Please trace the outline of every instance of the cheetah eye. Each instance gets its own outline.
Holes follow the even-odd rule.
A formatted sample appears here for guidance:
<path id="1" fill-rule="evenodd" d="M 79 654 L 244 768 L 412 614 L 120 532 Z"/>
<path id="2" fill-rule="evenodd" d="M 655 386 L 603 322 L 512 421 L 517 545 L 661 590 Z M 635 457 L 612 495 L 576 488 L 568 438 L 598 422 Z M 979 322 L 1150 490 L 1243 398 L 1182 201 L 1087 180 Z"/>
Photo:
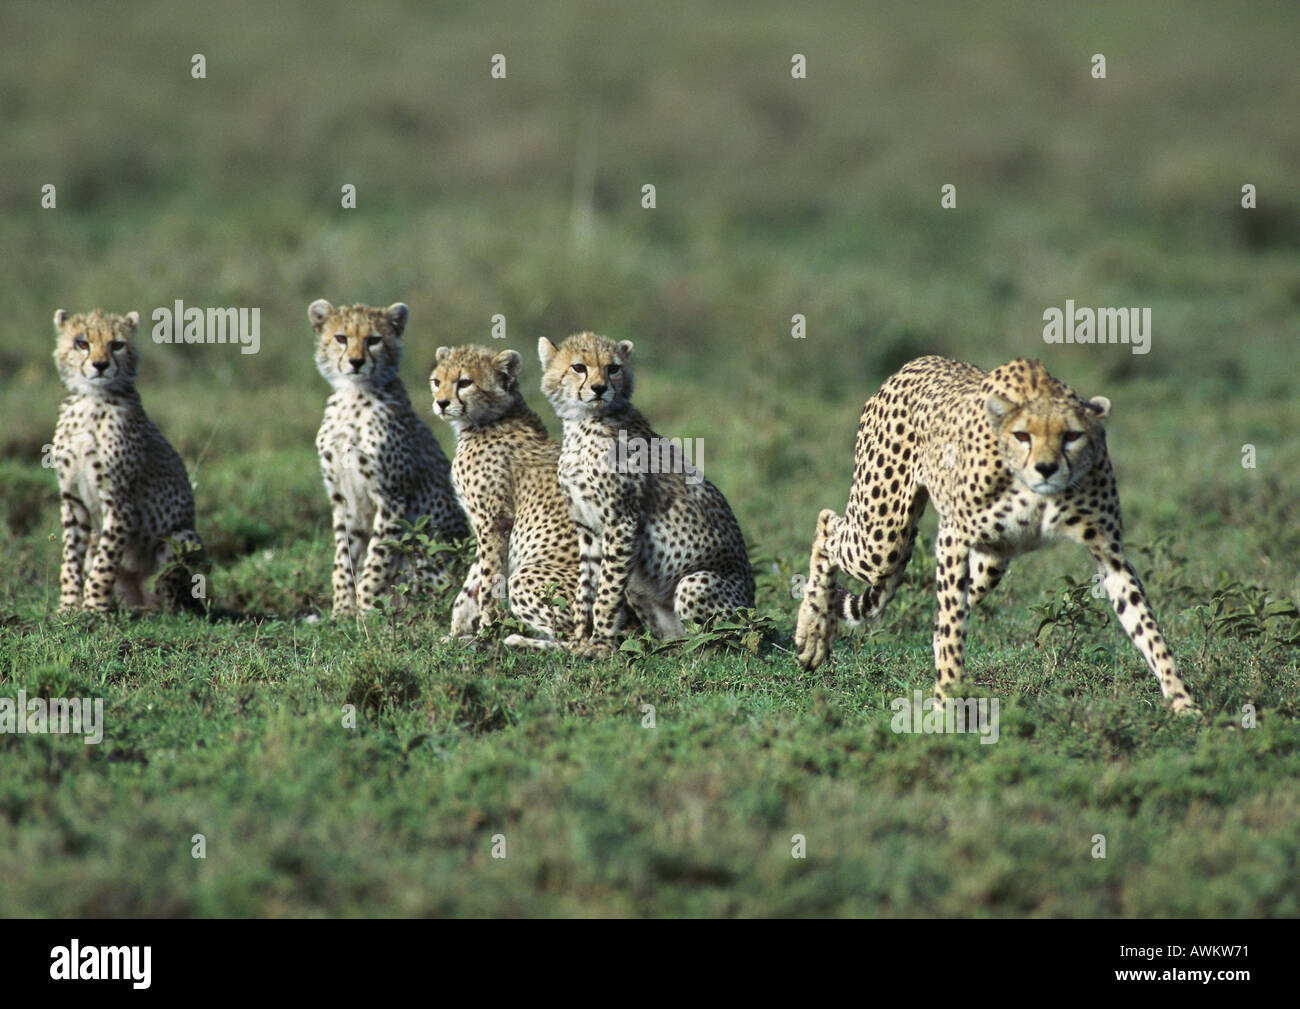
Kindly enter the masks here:
<path id="1" fill-rule="evenodd" d="M 382 342 L 382 337 L 373 335 L 366 338 L 366 345 L 372 348 Z"/>
<path id="2" fill-rule="evenodd" d="M 572 364 L 572 369 L 576 374 L 585 375 L 587 371 L 586 365 L 579 363 Z"/>
<path id="3" fill-rule="evenodd" d="M 621 369 L 621 366 L 617 364 L 610 364 L 606 370 L 608 375 L 612 376 L 618 374 Z"/>
<path id="4" fill-rule="evenodd" d="M 342 333 L 335 334 L 335 340 L 339 343 L 344 345 L 347 341 L 346 334 Z"/>
<path id="5" fill-rule="evenodd" d="M 457 388 L 463 389 L 468 387 L 473 384 L 472 379 L 466 377 L 458 380 L 457 384 Z"/>
<path id="6" fill-rule="evenodd" d="M 87 339 L 83 336 L 77 336 L 74 340 L 75 347 L 82 350 L 88 349 L 89 345 Z"/>
<path id="7" fill-rule="evenodd" d="M 119 340 L 113 340 L 110 345 L 110 349 L 114 352 L 119 352 L 126 346 L 125 341 Z"/>
<path id="8" fill-rule="evenodd" d="M 1031 440 L 1031 436 L 1025 432 L 1014 432 L 1014 436 L 1020 443 L 1029 443 Z"/>
<path id="9" fill-rule="evenodd" d="M 1063 442 L 1066 444 L 1070 444 L 1084 437 L 1084 432 L 1074 431 L 1069 431 L 1063 434 Z"/>

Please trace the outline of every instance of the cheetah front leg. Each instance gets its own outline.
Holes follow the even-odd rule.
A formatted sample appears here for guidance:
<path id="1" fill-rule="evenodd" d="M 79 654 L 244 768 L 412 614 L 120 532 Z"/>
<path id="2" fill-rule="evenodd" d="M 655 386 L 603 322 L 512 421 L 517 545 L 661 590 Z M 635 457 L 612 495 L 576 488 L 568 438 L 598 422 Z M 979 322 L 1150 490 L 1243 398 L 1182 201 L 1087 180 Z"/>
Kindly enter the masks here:
<path id="1" fill-rule="evenodd" d="M 593 614 L 599 583 L 601 568 L 600 535 L 585 525 L 577 525 L 580 555 L 573 632 L 575 640 L 586 640 L 592 636 L 593 626 Z"/>
<path id="2" fill-rule="evenodd" d="M 360 611 L 367 612 L 374 609 L 379 599 L 394 583 L 402 559 L 391 541 L 398 539 L 402 533 L 401 523 L 402 511 L 387 501 L 378 501 L 365 557 L 363 569 L 357 585 L 357 606 Z"/>
<path id="3" fill-rule="evenodd" d="M 356 607 L 355 582 L 356 564 L 360 556 L 364 540 L 360 531 L 351 529 L 349 510 L 340 495 L 332 506 L 332 520 L 336 548 L 332 576 L 332 606 L 331 615 L 336 618 L 354 614 Z"/>
<path id="4" fill-rule="evenodd" d="M 937 532 L 936 555 L 936 582 L 937 604 L 933 641 L 933 646 L 937 676 L 935 692 L 937 698 L 943 700 L 959 689 L 964 676 L 964 655 L 970 609 L 969 592 L 970 546 L 955 530 L 941 526 Z"/>
<path id="5" fill-rule="evenodd" d="M 592 613 L 592 638 L 598 642 L 613 642 L 624 622 L 627 587 L 635 561 L 641 523 L 634 517 L 625 517 L 606 522 L 601 540 L 600 583 Z"/>
<path id="6" fill-rule="evenodd" d="M 63 548 L 60 581 L 60 601 L 59 612 L 64 613 L 77 610 L 82 605 L 83 585 L 86 573 L 87 550 L 92 534 L 90 515 L 83 503 L 68 492 L 63 492 L 61 504 L 61 517 L 63 529 Z"/>
<path id="7" fill-rule="evenodd" d="M 1101 535 L 1095 535 L 1087 541 L 1110 601 L 1125 632 L 1143 657 L 1149 669 L 1159 682 L 1164 697 L 1169 701 L 1173 712 L 1195 714 L 1197 710 L 1179 673 L 1171 650 L 1160 630 L 1140 579 L 1124 556 L 1120 542 L 1116 538 L 1103 544 Z"/>
<path id="8" fill-rule="evenodd" d="M 986 551 L 973 548 L 970 552 L 968 562 L 970 581 L 968 597 L 968 608 L 972 610 L 996 588 L 1010 563 L 1009 559 Z"/>
<path id="9" fill-rule="evenodd" d="M 112 607 L 118 570 L 125 552 L 128 530 L 132 527 L 134 514 L 129 508 L 117 505 L 115 501 L 105 501 L 102 527 L 99 532 L 85 590 L 85 608 L 102 613 L 108 613 Z"/>
<path id="10" fill-rule="evenodd" d="M 481 588 L 481 577 L 477 559 L 471 566 L 464 583 L 453 605 L 451 618 L 450 633 L 452 637 L 468 637 L 474 635 L 478 628 L 480 614 L 479 595 Z"/>
<path id="11" fill-rule="evenodd" d="M 819 514 L 810 556 L 808 579 L 798 614 L 794 640 L 798 664 L 807 671 L 816 668 L 829 657 L 837 628 L 837 616 L 833 607 L 839 565 L 837 557 L 838 535 L 843 520 L 832 510 L 824 509 Z"/>
<path id="12" fill-rule="evenodd" d="M 478 632 L 483 633 L 494 629 L 503 619 L 507 590 L 508 547 L 511 524 L 504 516 L 487 526 L 479 542 L 476 562 L 479 574 L 479 585 L 478 596 L 479 616 Z"/>

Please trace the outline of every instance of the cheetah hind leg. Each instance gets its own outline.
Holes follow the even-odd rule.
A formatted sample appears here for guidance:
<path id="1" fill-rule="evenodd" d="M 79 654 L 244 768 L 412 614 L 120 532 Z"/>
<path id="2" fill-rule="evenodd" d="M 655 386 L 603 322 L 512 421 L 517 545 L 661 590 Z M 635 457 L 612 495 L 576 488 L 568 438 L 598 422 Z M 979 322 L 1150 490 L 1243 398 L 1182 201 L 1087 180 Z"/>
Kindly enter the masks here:
<path id="1" fill-rule="evenodd" d="M 680 579 L 674 591 L 674 610 L 679 627 L 690 622 L 702 622 L 710 618 L 730 618 L 739 609 L 754 606 L 753 592 L 742 575 L 721 573 L 716 571 L 699 571 L 685 576 Z"/>
<path id="2" fill-rule="evenodd" d="M 798 665 L 807 670 L 814 669 L 828 659 L 837 628 L 837 621 L 834 606 L 836 591 L 835 581 L 839 566 L 834 556 L 833 540 L 840 527 L 841 519 L 833 510 L 825 509 L 819 514 L 810 556 L 808 579 L 798 614 L 794 640 Z"/>
<path id="3" fill-rule="evenodd" d="M 573 635 L 572 601 L 577 592 L 572 573 L 566 566 L 547 564 L 533 564 L 514 570 L 508 579 L 507 589 L 511 612 L 535 632 L 536 636 L 513 634 L 503 639 L 506 646 L 536 650 L 576 650 L 563 644 Z M 568 609 L 555 604 L 556 597 L 567 597 Z"/>
<path id="4" fill-rule="evenodd" d="M 907 563 L 911 556 L 915 530 L 914 525 L 905 539 L 898 557 L 892 564 L 876 574 L 867 588 L 862 594 L 854 594 L 840 588 L 835 588 L 832 606 L 836 617 L 853 628 L 879 617 L 904 579 Z"/>
<path id="5" fill-rule="evenodd" d="M 150 601 L 165 612 L 173 613 L 181 611 L 205 613 L 206 576 L 197 575 L 202 581 L 195 583 L 189 562 L 202 556 L 202 543 L 194 530 L 183 530 L 172 535 L 159 544 L 155 553 L 157 576 Z"/>

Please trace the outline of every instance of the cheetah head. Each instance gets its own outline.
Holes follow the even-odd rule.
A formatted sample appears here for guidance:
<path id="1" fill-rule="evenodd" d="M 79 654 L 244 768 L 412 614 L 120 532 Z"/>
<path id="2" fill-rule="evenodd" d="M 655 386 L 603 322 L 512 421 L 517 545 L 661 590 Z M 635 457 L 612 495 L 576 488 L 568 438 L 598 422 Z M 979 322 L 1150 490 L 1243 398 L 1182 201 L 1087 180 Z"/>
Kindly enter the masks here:
<path id="1" fill-rule="evenodd" d="M 1094 461 L 1104 450 L 1104 430 L 1102 422 L 1108 417 L 1111 404 L 1107 398 L 1099 396 L 1085 402 L 1061 385 L 1059 390 L 1018 403 L 997 394 L 989 395 L 984 405 L 995 434 L 996 443 L 1005 464 L 1023 484 L 1036 493 L 1047 495 L 1056 494 L 1074 485 L 1091 469 Z"/>
<path id="2" fill-rule="evenodd" d="M 439 347 L 429 380 L 433 398 L 434 413 L 458 430 L 464 426 L 481 426 L 498 419 L 522 399 L 518 386 L 518 373 L 523 359 L 517 351 L 506 350 L 496 353 L 482 346 L 469 345 L 455 348 Z"/>
<path id="3" fill-rule="evenodd" d="M 73 315 L 61 309 L 54 314 L 54 325 L 58 335 L 54 355 L 61 379 L 70 392 L 94 395 L 124 391 L 134 384 L 138 357 L 132 341 L 140 320 L 139 314 L 133 311 L 124 315 L 109 314 L 97 309 L 90 313 Z"/>
<path id="4" fill-rule="evenodd" d="M 602 416 L 618 412 L 629 403 L 633 385 L 632 374 L 628 364 L 633 348 L 632 341 L 615 342 L 590 332 L 585 332 L 568 337 L 557 347 L 544 337 L 539 339 L 538 349 L 543 371 L 541 388 L 561 420 L 582 420 L 591 416 Z"/>
<path id="5" fill-rule="evenodd" d="M 409 308 L 403 303 L 396 303 L 383 310 L 360 304 L 335 307 L 323 298 L 309 305 L 308 315 L 316 335 L 315 359 L 319 372 L 337 389 L 360 385 L 382 386 L 396 378 L 403 351 L 402 337 L 409 317 Z"/>

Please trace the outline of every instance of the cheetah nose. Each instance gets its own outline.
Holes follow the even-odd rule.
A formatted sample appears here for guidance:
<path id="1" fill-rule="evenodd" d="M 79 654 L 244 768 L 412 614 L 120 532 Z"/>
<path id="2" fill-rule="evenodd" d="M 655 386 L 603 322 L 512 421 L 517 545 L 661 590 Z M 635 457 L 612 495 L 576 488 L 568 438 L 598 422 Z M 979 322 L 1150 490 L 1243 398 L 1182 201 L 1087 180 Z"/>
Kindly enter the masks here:
<path id="1" fill-rule="evenodd" d="M 437 404 L 440 410 L 446 410 L 450 403 L 450 400 L 442 399 L 444 400 L 436 400 Z"/>
<path id="2" fill-rule="evenodd" d="M 364 363 L 364 358 L 350 358 L 349 361 L 352 366 L 354 371 L 359 371 Z"/>
<path id="3" fill-rule="evenodd" d="M 106 360 L 92 362 L 94 366 L 102 374 L 108 367 L 110 363 Z"/>
<path id="4" fill-rule="evenodd" d="M 607 386 L 600 384 L 592 384 L 591 389 L 596 398 L 601 398 L 606 390 Z"/>
<path id="5" fill-rule="evenodd" d="M 1049 477 L 1056 472 L 1059 467 L 1057 463 L 1053 462 L 1041 462 L 1036 464 L 1035 468 L 1044 478 Z"/>

